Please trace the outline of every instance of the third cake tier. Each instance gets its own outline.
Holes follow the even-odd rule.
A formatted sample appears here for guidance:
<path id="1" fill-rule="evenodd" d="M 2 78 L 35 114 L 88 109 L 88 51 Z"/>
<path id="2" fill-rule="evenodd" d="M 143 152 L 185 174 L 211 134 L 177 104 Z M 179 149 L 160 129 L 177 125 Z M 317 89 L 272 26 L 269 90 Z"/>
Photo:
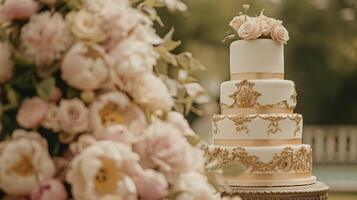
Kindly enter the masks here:
<path id="1" fill-rule="evenodd" d="M 213 143 L 216 145 L 227 146 L 273 146 L 293 144 L 301 144 L 303 119 L 301 115 L 295 113 L 293 114 L 261 114 L 239 115 L 230 115 L 220 114 L 213 115 L 212 120 Z"/>

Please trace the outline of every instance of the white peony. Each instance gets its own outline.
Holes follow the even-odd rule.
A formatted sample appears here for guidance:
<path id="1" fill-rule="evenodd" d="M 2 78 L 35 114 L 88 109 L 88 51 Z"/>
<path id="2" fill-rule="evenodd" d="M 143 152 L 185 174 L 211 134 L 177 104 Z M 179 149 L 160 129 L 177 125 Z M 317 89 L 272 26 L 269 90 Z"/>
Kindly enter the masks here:
<path id="1" fill-rule="evenodd" d="M 66 134 L 73 135 L 87 131 L 89 128 L 89 112 L 83 102 L 78 99 L 74 99 L 68 100 L 62 99 L 59 106 L 59 114 L 60 120 L 61 130 L 63 130 Z"/>
<path id="2" fill-rule="evenodd" d="M 148 109 L 152 111 L 159 110 L 167 111 L 171 110 L 172 106 L 173 106 L 174 102 L 167 87 L 163 81 L 151 73 L 146 73 L 140 76 L 135 79 L 129 83 L 128 87 L 130 93 L 136 102 L 144 106 Z"/>
<path id="3" fill-rule="evenodd" d="M 0 150 L 0 188 L 8 194 L 15 195 L 29 195 L 33 189 L 36 188 L 39 182 L 49 179 L 51 179 L 55 172 L 55 167 L 47 150 L 47 143 L 45 139 L 40 136 L 37 132 L 27 132 L 23 130 L 15 130 L 12 135 L 12 139 L 2 142 Z"/>
<path id="4" fill-rule="evenodd" d="M 73 11 L 68 14 L 67 13 L 66 20 L 69 25 L 69 27 L 73 35 L 79 39 L 82 40 L 90 42 L 101 42 L 105 40 L 106 39 L 106 35 L 103 31 L 101 25 L 102 27 L 101 20 L 98 18 L 92 13 L 84 9 L 82 9 L 78 11 Z"/>
<path id="5" fill-rule="evenodd" d="M 67 26 L 60 13 L 52 13 L 49 11 L 45 11 L 31 17 L 29 23 L 25 24 L 22 28 L 21 33 L 21 41 L 25 49 L 25 53 L 30 59 L 34 61 L 38 68 L 48 65 L 52 64 L 52 62 L 61 58 L 61 54 L 71 45 L 71 41 L 70 33 Z"/>
<path id="6" fill-rule="evenodd" d="M 44 120 L 42 121 L 41 126 L 43 126 L 43 127 L 51 130 L 55 132 L 58 132 L 60 129 L 60 120 L 59 111 L 58 107 L 54 104 L 50 104 Z"/>
<path id="7" fill-rule="evenodd" d="M 271 34 L 272 39 L 276 41 L 281 43 L 286 44 L 289 39 L 289 34 L 286 28 L 282 25 L 277 25 L 272 29 Z"/>
<path id="8" fill-rule="evenodd" d="M 181 113 L 173 111 L 172 111 L 168 113 L 166 121 L 171 124 L 180 131 L 182 135 L 193 135 L 195 134 L 191 128 L 190 127 L 187 121 Z"/>
<path id="9" fill-rule="evenodd" d="M 238 30 L 238 36 L 243 39 L 246 40 L 251 40 L 259 38 L 262 35 L 262 31 L 259 25 L 255 19 L 250 19 L 248 20 L 242 24 Z"/>
<path id="10" fill-rule="evenodd" d="M 146 120 L 145 115 L 136 104 L 129 99 L 124 93 L 117 91 L 101 94 L 91 105 L 90 110 L 90 115 L 91 125 L 95 135 L 100 138 L 100 137 L 105 135 L 107 131 L 106 128 L 113 125 L 123 125 L 131 132 L 136 136 L 142 133 L 146 126 Z"/>
<path id="11" fill-rule="evenodd" d="M 175 10 L 182 11 L 186 11 L 187 9 L 187 5 L 182 2 L 183 1 L 177 0 L 164 0 L 164 3 L 167 8 L 171 11 L 177 11 Z"/>
<path id="12" fill-rule="evenodd" d="M 175 193 L 179 193 L 175 200 L 218 200 L 220 195 L 220 194 L 216 192 L 212 186 L 208 184 L 208 182 L 207 177 L 206 177 L 199 173 L 195 172 L 188 172 L 190 173 L 186 173 L 179 175 L 172 187 L 172 191 Z"/>
<path id="13" fill-rule="evenodd" d="M 11 50 L 10 45 L 4 42 L 0 42 L 0 81 L 0 85 L 7 81 L 11 79 L 13 75 L 13 63 L 11 59 Z"/>
<path id="14" fill-rule="evenodd" d="M 124 199 L 129 200 L 137 199 L 137 193 L 135 184 L 129 176 L 135 174 L 142 170 L 138 162 L 139 159 L 138 155 L 131 151 L 130 147 L 111 141 L 103 141 L 94 144 L 84 150 L 71 161 L 69 170 L 66 178 L 72 187 L 72 194 L 76 200 L 95 200 L 100 199 L 108 195 L 118 195 Z"/>
<path id="15" fill-rule="evenodd" d="M 156 62 L 159 57 L 159 55 L 154 51 L 153 46 L 143 41 L 133 39 L 129 38 L 120 42 L 110 53 L 110 54 L 115 60 L 114 72 L 116 76 L 126 76 L 132 78 L 146 72 L 151 72 Z"/>
<path id="16" fill-rule="evenodd" d="M 82 43 L 77 43 L 67 52 L 62 61 L 61 68 L 62 73 L 61 78 L 65 81 L 71 86 L 81 90 L 92 90 L 97 89 L 102 86 L 109 81 L 109 70 L 106 55 L 104 49 L 98 45 L 86 45 Z"/>

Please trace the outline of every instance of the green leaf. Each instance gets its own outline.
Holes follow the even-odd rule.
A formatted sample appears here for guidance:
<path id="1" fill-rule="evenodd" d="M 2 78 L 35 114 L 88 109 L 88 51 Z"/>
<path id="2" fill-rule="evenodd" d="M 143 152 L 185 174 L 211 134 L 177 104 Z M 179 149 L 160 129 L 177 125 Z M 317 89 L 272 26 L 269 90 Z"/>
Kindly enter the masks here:
<path id="1" fill-rule="evenodd" d="M 162 46 L 159 46 L 155 48 L 156 52 L 158 52 L 161 58 L 168 63 L 173 64 L 171 65 L 177 66 L 177 62 L 174 54 L 171 53 Z"/>
<path id="2" fill-rule="evenodd" d="M 232 35 L 227 36 L 221 41 L 224 42 L 225 42 L 229 40 L 233 40 L 238 39 L 238 36 L 236 34 L 232 34 Z"/>
<path id="3" fill-rule="evenodd" d="M 200 137 L 197 135 L 185 135 L 186 140 L 193 146 L 197 146 L 201 141 Z"/>
<path id="4" fill-rule="evenodd" d="M 54 88 L 56 83 L 54 77 L 50 77 L 50 78 L 43 79 L 40 83 L 36 85 L 36 91 L 38 96 L 45 100 L 48 100 L 50 97 Z"/>
<path id="5" fill-rule="evenodd" d="M 168 66 L 167 61 L 166 63 L 163 59 L 159 59 L 156 65 L 155 66 L 155 72 L 163 75 L 167 75 L 168 73 Z"/>
<path id="6" fill-rule="evenodd" d="M 246 170 L 246 168 L 243 164 L 239 162 L 234 161 L 229 163 L 228 163 L 224 166 L 222 167 L 222 171 L 224 176 L 236 176 L 240 174 Z"/>
<path id="7" fill-rule="evenodd" d="M 186 98 L 185 111 L 185 112 L 186 117 L 189 113 L 192 107 L 194 101 L 193 98 L 189 97 Z"/>
<path id="8" fill-rule="evenodd" d="M 16 108 L 19 106 L 20 98 L 18 93 L 13 88 L 8 85 L 6 86 L 5 87 L 6 96 L 8 103 L 8 104 L 3 106 L 3 110 L 6 111 Z"/>
<path id="9" fill-rule="evenodd" d="M 174 106 L 174 110 L 180 113 L 184 113 L 185 109 L 183 104 L 179 103 L 175 103 Z"/>
<path id="10" fill-rule="evenodd" d="M 70 99 L 75 98 L 80 98 L 80 93 L 81 95 L 80 91 L 73 88 L 68 88 L 67 92 L 66 93 L 66 97 Z"/>

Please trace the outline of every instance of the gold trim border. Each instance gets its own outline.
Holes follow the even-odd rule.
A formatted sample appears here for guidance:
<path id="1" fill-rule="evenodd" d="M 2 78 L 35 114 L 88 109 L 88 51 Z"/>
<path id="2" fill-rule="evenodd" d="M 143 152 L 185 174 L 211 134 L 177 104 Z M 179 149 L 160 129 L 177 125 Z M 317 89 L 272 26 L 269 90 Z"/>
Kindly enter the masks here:
<path id="1" fill-rule="evenodd" d="M 236 80 L 253 79 L 284 79 L 284 73 L 280 73 L 260 72 L 253 72 L 249 73 L 235 73 L 231 74 L 231 80 Z"/>
<path id="2" fill-rule="evenodd" d="M 216 145 L 230 147 L 259 147 L 276 146 L 289 145 L 302 144 L 302 138 L 299 138 L 295 139 L 247 139 L 214 139 L 212 144 Z"/>
<path id="3" fill-rule="evenodd" d="M 277 114 L 275 113 L 284 114 L 292 114 L 294 110 L 293 108 L 280 108 L 268 107 L 270 108 L 264 107 L 245 108 L 224 108 L 222 105 L 221 110 L 222 114 L 236 114 L 240 115 L 253 114 Z"/>

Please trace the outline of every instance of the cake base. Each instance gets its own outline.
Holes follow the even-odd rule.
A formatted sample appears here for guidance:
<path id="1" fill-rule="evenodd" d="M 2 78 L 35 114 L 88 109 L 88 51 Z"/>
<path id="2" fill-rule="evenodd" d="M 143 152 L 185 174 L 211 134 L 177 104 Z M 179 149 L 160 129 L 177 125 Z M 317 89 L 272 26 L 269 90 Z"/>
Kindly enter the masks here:
<path id="1" fill-rule="evenodd" d="M 236 195 L 240 196 L 244 200 L 302 200 L 300 199 L 309 200 L 328 200 L 328 195 L 329 187 L 321 182 L 315 182 L 317 183 L 307 185 L 297 186 L 275 187 L 250 187 L 236 186 L 232 186 L 226 189 L 226 187 L 222 187 L 221 191 L 223 196 L 227 196 Z"/>
<path id="2" fill-rule="evenodd" d="M 223 185 L 225 184 L 233 187 L 238 186 L 243 186 L 266 187 L 270 187 L 281 186 L 279 187 L 290 186 L 309 185 L 316 183 L 316 177 L 314 176 L 309 176 L 311 177 L 306 177 L 297 179 L 283 180 L 268 180 L 270 179 L 264 180 L 260 180 L 254 181 L 248 180 L 250 181 L 244 180 L 234 179 L 224 178 L 224 180 L 220 180 L 218 177 L 218 180 L 217 180 L 219 184 Z"/>

